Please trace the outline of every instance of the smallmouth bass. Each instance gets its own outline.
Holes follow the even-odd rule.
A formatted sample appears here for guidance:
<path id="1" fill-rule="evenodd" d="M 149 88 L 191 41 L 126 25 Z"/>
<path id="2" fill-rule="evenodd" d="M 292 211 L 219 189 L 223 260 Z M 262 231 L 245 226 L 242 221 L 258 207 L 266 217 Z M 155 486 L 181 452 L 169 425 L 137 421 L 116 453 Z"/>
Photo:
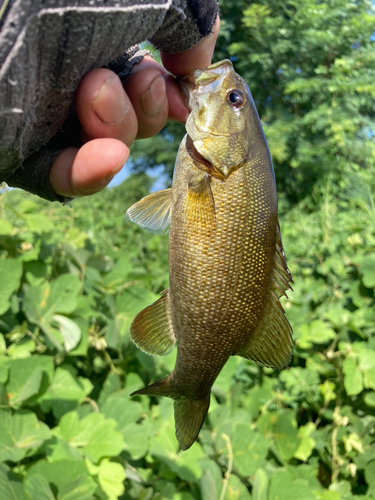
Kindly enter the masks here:
<path id="1" fill-rule="evenodd" d="M 282 369 L 289 363 L 292 353 L 291 329 L 279 300 L 291 286 L 292 278 L 287 265 L 282 245 L 278 220 L 275 179 L 269 151 L 259 118 L 248 86 L 235 72 L 230 61 L 224 60 L 203 70 L 196 70 L 190 78 L 182 83 L 191 111 L 186 124 L 187 133 L 181 143 L 176 162 L 172 188 L 148 195 L 127 211 L 128 218 L 151 232 L 163 233 L 169 230 L 170 289 L 163 292 L 159 300 L 139 313 L 130 327 L 130 339 L 146 353 L 152 355 L 167 355 L 177 342 L 177 357 L 175 367 L 169 376 L 132 394 L 173 397 L 177 439 L 182 449 L 188 449 L 196 439 L 209 408 L 211 387 L 230 356 L 238 355 L 264 366 Z"/>

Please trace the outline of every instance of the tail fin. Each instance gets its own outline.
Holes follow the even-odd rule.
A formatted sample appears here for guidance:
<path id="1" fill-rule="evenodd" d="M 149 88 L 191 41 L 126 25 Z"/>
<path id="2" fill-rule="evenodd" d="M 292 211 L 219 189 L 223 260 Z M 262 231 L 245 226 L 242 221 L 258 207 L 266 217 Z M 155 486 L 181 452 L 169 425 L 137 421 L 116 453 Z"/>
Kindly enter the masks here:
<path id="1" fill-rule="evenodd" d="M 132 393 L 131 396 L 138 395 L 150 395 L 169 397 L 174 399 L 174 412 L 176 431 L 176 436 L 183 450 L 189 449 L 196 439 L 202 426 L 210 405 L 210 392 L 204 399 L 196 400 L 192 400 L 180 395 L 177 389 L 171 382 L 171 375 L 145 388 L 139 390 Z"/>
<path id="2" fill-rule="evenodd" d="M 174 411 L 176 430 L 176 436 L 183 450 L 189 449 L 196 439 L 202 426 L 210 405 L 210 392 L 204 399 L 198 400 L 193 400 L 185 398 L 181 398 L 174 401 Z"/>

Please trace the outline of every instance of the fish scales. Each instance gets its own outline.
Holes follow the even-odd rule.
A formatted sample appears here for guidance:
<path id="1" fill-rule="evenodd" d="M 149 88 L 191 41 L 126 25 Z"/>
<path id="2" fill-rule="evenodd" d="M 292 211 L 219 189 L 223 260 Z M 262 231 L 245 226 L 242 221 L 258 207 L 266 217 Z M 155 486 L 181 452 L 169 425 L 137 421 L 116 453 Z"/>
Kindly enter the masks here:
<path id="1" fill-rule="evenodd" d="M 172 189 L 150 195 L 128 209 L 127 216 L 142 227 L 155 232 L 164 233 L 170 224 L 169 247 L 170 287 L 157 302 L 138 314 L 131 326 L 131 338 L 135 344 L 149 354 L 167 355 L 177 341 L 177 357 L 174 370 L 168 377 L 134 393 L 172 397 L 175 401 L 176 434 L 182 448 L 187 449 L 196 439 L 208 409 L 212 385 L 230 356 L 239 355 L 263 365 L 281 369 L 290 361 L 292 345 L 290 328 L 278 299 L 290 286 L 292 279 L 285 260 L 278 222 L 275 180 L 267 143 L 248 87 L 234 71 L 230 61 L 223 61 L 195 73 L 184 85 L 191 111 L 186 127 L 188 132 L 181 144 L 176 162 Z"/>
<path id="2" fill-rule="evenodd" d="M 273 262 L 275 233 L 276 217 L 276 196 L 269 197 L 269 175 L 261 175 L 253 165 L 237 170 L 226 181 L 226 190 L 221 189 L 222 180 L 211 178 L 211 189 L 215 201 L 216 231 L 207 231 L 205 225 L 197 224 L 195 217 L 189 217 L 189 209 L 186 203 L 187 189 L 191 181 L 192 161 L 188 155 L 177 167 L 173 182 L 183 189 L 176 189 L 176 200 L 171 201 L 176 209 L 176 219 L 170 229 L 170 283 L 171 309 L 174 313 L 173 322 L 177 325 L 178 351 L 174 375 L 177 384 L 187 388 L 186 397 L 209 390 L 229 356 L 237 353 L 250 329 L 254 328 L 259 318 L 264 297 L 270 286 L 270 270 Z M 192 362 L 197 370 L 186 369 Z M 266 206 L 262 199 L 264 194 L 267 201 Z M 210 366 L 205 362 L 210 355 Z"/>

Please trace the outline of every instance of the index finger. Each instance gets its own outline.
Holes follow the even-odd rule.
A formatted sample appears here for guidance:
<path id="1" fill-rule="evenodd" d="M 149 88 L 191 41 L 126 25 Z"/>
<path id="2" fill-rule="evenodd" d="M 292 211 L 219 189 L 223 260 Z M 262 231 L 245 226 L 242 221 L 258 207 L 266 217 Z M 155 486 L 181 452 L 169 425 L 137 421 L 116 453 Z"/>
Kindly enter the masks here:
<path id="1" fill-rule="evenodd" d="M 179 54 L 169 54 L 162 52 L 160 53 L 162 62 L 166 69 L 176 76 L 184 76 L 190 74 L 196 69 L 202 69 L 210 65 L 211 63 L 217 37 L 219 32 L 220 24 L 220 19 L 217 15 L 216 21 L 213 27 L 212 32 L 208 37 L 204 37 L 197 45 L 190 49 Z"/>

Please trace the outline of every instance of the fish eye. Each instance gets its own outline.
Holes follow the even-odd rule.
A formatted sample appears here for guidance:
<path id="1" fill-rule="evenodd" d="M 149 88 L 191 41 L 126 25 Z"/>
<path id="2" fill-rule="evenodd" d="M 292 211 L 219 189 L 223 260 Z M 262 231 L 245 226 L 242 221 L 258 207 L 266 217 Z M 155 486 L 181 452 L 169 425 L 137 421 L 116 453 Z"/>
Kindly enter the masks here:
<path id="1" fill-rule="evenodd" d="M 230 104 L 234 107 L 237 108 L 242 108 L 246 101 L 246 98 L 243 92 L 239 90 L 235 89 L 236 90 L 229 90 L 227 94 L 227 99 Z"/>

